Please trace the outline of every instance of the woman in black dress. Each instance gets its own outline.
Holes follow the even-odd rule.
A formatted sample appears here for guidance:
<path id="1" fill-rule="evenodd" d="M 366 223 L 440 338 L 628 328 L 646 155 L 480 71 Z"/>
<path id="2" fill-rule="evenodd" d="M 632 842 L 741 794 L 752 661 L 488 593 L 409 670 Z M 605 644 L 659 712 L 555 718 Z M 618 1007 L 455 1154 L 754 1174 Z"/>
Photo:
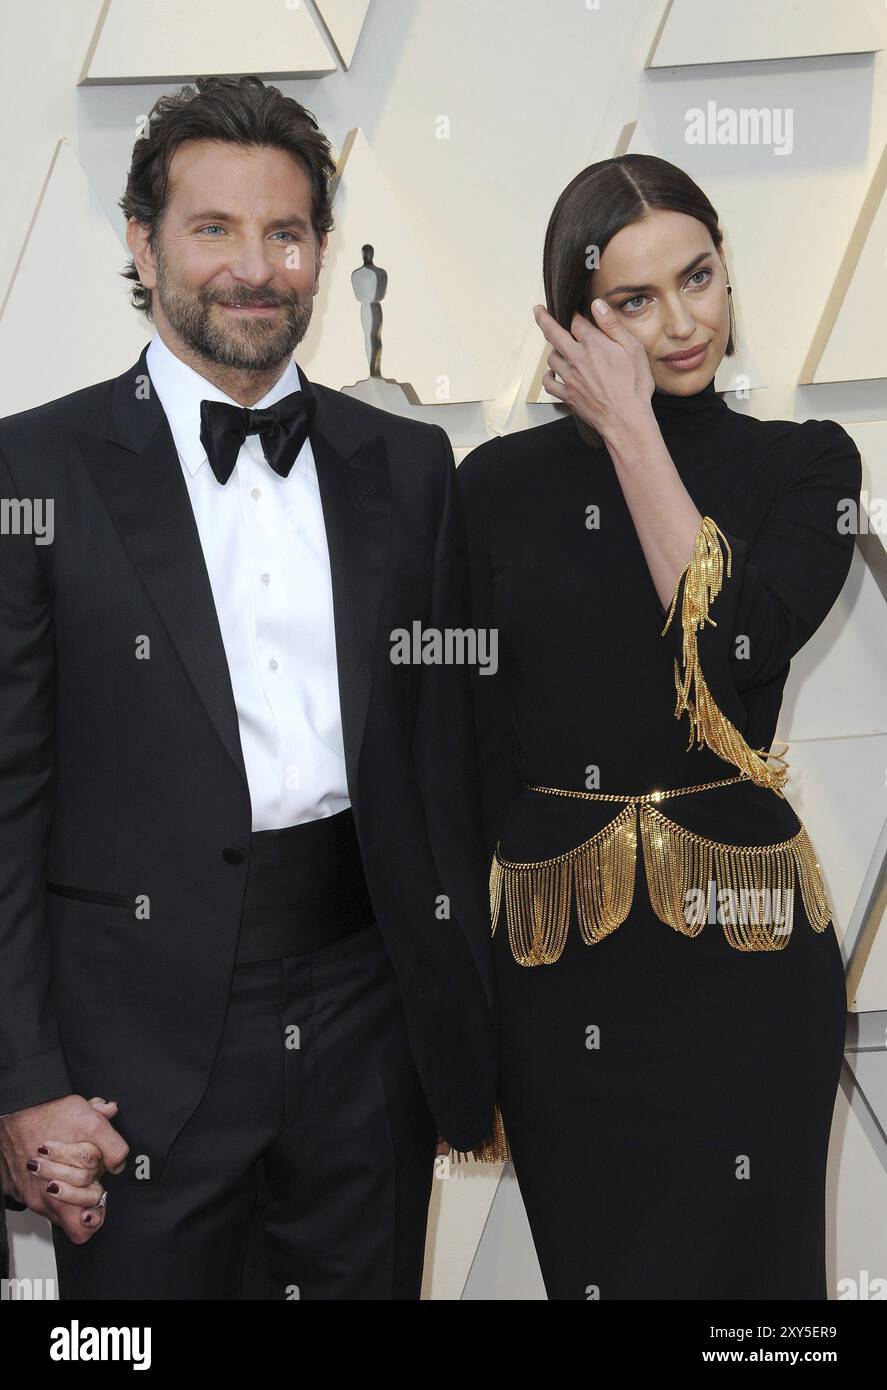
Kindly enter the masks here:
<path id="1" fill-rule="evenodd" d="M 567 186 L 552 214 L 545 245 L 546 310 L 536 316 L 553 347 L 544 384 L 572 410 L 551 424 L 487 441 L 457 471 L 468 523 L 475 626 L 498 629 L 499 670 L 474 679 L 502 1033 L 502 1078 L 494 1138 L 476 1157 L 512 1157 L 550 1299 L 824 1299 L 825 1163 L 843 1050 L 846 1004 L 842 956 L 815 850 L 784 793 L 789 765 L 771 746 L 790 660 L 822 623 L 847 577 L 854 541 L 843 522 L 858 498 L 862 468 L 855 444 L 835 421 L 763 421 L 732 411 L 713 389 L 716 367 L 734 348 L 731 298 L 716 211 L 685 172 L 651 156 L 629 155 L 590 166 Z"/>

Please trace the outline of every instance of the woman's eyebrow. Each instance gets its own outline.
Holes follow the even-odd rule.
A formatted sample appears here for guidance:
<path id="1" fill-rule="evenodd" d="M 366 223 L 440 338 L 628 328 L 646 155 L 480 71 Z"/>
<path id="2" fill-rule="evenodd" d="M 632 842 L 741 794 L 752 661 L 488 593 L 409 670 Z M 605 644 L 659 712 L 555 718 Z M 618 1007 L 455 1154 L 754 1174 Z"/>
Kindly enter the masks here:
<path id="1" fill-rule="evenodd" d="M 604 297 L 617 293 L 624 292 L 638 293 L 656 287 L 650 284 L 638 285 L 625 285 L 616 285 L 607 291 Z M 675 280 L 681 279 L 697 267 L 699 263 L 711 256 L 712 252 L 703 252 L 698 255 L 686 266 L 676 274 Z"/>

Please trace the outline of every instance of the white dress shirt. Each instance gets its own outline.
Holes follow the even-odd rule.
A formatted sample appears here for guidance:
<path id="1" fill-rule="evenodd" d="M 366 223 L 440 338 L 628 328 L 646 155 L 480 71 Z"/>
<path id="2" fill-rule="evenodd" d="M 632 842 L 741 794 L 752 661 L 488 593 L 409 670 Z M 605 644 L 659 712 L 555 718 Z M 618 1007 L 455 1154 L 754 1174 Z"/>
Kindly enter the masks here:
<path id="1" fill-rule="evenodd" d="M 187 485 L 215 603 L 232 684 L 251 802 L 253 830 L 275 829 L 337 813 L 349 806 L 340 710 L 329 555 L 316 469 L 310 442 L 307 438 L 286 479 L 273 472 L 265 459 L 258 434 L 247 436 L 227 484 L 218 483 L 200 440 L 200 401 L 210 399 L 238 404 L 176 356 L 156 333 L 146 353 L 150 378 L 168 420 Z M 281 378 L 253 408 L 262 409 L 302 387 L 296 363 L 291 360 Z"/>

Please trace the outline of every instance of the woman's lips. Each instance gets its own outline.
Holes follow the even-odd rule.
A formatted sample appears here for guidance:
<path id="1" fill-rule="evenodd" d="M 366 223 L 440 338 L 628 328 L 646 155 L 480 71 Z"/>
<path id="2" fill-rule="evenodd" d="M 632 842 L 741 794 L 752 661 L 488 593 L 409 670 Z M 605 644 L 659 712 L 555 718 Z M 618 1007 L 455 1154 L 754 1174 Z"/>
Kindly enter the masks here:
<path id="1" fill-rule="evenodd" d="M 665 357 L 660 360 L 673 369 L 684 370 L 693 370 L 701 364 L 707 353 L 708 343 L 702 345 L 689 356 L 676 357 L 678 356 Z"/>

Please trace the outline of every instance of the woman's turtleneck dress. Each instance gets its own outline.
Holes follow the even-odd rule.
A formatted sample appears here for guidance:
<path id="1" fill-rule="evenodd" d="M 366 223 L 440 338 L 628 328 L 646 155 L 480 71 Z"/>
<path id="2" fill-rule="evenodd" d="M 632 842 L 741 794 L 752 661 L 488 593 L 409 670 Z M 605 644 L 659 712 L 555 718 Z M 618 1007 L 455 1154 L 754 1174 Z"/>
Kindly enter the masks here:
<path id="1" fill-rule="evenodd" d="M 640 844 L 629 911 L 619 925 L 587 944 L 579 932 L 574 891 L 565 938 L 546 963 L 518 963 L 509 939 L 504 894 L 493 939 L 501 1017 L 502 1067 L 499 1107 L 549 1298 L 825 1299 L 824 1192 L 829 1133 L 843 1052 L 846 1002 L 842 955 L 828 911 L 814 928 L 797 891 L 791 929 L 767 949 L 741 947 L 712 911 L 695 935 L 669 925 L 653 909 Z M 498 633 L 498 670 L 473 676 L 488 855 L 521 864 L 564 856 L 613 821 L 619 803 L 539 793 L 532 786 L 633 796 L 736 777 L 738 765 L 693 739 L 688 713 L 676 714 L 676 672 L 685 672 L 680 602 L 669 628 L 607 449 L 587 445 L 570 414 L 546 425 L 488 441 L 465 458 L 457 473 L 468 529 L 474 624 Z M 840 524 L 859 497 L 862 464 L 853 441 L 835 421 L 762 421 L 733 412 L 710 385 L 684 398 L 654 390 L 651 405 L 678 474 L 700 513 L 717 524 L 730 556 L 695 649 L 710 698 L 751 750 L 770 750 L 790 660 L 822 623 L 848 575 L 854 541 L 852 527 Z M 673 824 L 719 845 L 770 846 L 788 841 L 802 828 L 786 794 L 748 779 L 662 803 Z"/>

